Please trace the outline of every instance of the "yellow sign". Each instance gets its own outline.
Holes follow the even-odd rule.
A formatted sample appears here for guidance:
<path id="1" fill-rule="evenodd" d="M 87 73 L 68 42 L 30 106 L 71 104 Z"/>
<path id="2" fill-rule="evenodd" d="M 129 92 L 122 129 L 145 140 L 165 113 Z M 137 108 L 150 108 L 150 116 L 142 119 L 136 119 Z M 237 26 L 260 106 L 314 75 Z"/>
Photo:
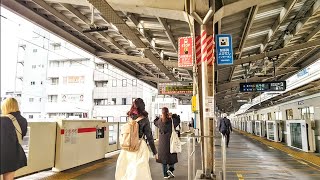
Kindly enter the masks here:
<path id="1" fill-rule="evenodd" d="M 196 112 L 197 111 L 196 100 L 196 96 L 192 96 L 192 112 Z"/>

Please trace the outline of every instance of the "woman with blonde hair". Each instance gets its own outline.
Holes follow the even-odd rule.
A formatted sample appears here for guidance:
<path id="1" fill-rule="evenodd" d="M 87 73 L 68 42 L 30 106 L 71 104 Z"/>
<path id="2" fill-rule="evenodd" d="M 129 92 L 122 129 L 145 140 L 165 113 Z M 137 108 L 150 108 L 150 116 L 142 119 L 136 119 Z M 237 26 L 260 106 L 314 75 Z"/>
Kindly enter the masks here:
<path id="1" fill-rule="evenodd" d="M 0 173 L 3 177 L 4 180 L 13 180 L 14 178 L 15 171 L 27 165 L 27 159 L 24 151 L 21 145 L 23 137 L 27 134 L 27 122 L 25 118 L 21 116 L 17 100 L 14 98 L 8 98 L 3 101 L 1 106 L 1 110 L 0 131 L 1 144 L 0 149 L 1 147 L 0 155 L 1 153 L 0 160 Z"/>

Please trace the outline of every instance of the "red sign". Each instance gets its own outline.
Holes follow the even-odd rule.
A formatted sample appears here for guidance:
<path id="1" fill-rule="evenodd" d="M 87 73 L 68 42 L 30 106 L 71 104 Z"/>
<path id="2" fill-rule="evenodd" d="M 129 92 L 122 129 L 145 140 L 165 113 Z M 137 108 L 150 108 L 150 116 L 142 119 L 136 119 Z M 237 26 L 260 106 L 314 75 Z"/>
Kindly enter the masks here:
<path id="1" fill-rule="evenodd" d="M 178 39 L 179 44 L 178 57 L 178 67 L 192 67 L 193 65 L 193 41 L 192 37 L 182 37 Z"/>

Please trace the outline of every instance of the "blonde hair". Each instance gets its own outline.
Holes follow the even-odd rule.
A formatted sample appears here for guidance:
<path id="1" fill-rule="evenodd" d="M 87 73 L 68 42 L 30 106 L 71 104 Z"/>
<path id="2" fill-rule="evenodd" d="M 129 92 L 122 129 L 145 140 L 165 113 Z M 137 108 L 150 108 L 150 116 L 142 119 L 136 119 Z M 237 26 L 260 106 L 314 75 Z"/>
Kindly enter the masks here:
<path id="1" fill-rule="evenodd" d="M 10 113 L 19 111 L 19 108 L 17 100 L 14 98 L 8 98 L 4 100 L 1 106 L 1 110 L 3 115 L 6 115 Z"/>

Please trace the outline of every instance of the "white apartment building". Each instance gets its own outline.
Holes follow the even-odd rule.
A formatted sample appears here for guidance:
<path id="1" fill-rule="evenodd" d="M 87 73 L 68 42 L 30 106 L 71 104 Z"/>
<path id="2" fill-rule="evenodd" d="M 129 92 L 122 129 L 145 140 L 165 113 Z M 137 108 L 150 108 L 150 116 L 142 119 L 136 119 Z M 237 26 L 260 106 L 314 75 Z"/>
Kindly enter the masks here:
<path id="1" fill-rule="evenodd" d="M 146 109 L 150 114 L 152 111 L 152 97 L 157 93 L 156 89 L 134 77 L 133 77 L 109 64 L 102 60 L 98 59 L 65 41 L 48 33 L 41 29 L 36 28 L 34 37 L 28 42 L 24 42 L 23 53 L 19 53 L 19 59 L 23 59 L 23 72 L 17 77 L 23 80 L 21 104 L 21 109 L 24 116 L 29 119 L 44 119 L 67 118 L 73 119 L 86 118 L 92 118 L 105 119 L 111 122 L 122 122 L 126 121 L 126 114 L 129 110 L 135 98 L 142 98 L 146 104 Z"/>

